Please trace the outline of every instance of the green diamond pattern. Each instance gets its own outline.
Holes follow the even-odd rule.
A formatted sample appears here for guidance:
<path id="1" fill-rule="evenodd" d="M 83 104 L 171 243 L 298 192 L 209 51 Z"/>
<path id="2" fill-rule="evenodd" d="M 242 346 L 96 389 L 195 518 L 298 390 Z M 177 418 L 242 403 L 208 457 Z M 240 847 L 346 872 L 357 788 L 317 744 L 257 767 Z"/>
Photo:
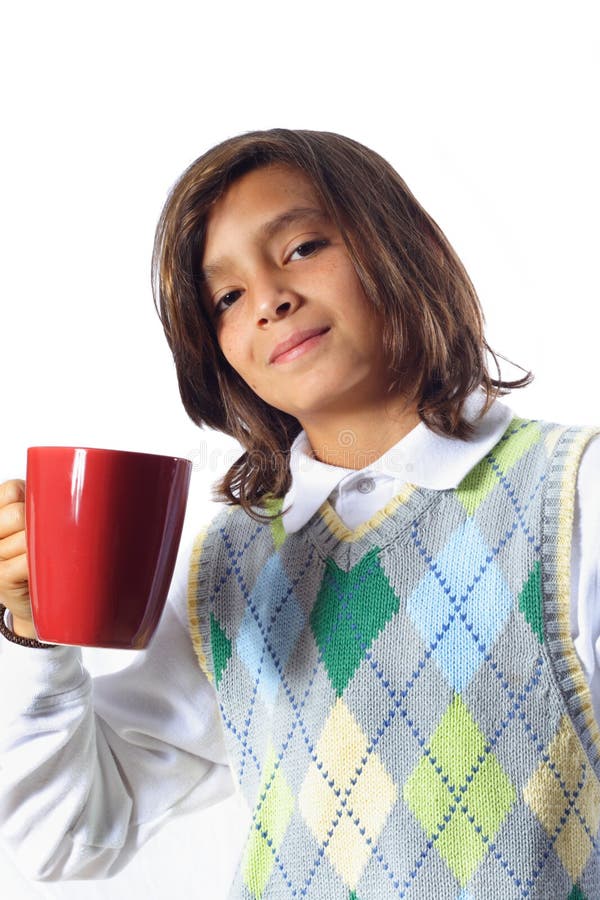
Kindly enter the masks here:
<path id="1" fill-rule="evenodd" d="M 261 900 L 275 863 L 275 859 L 293 813 L 294 805 L 294 795 L 283 774 L 281 768 L 276 765 L 276 754 L 270 746 L 263 770 L 265 774 L 259 794 L 258 804 L 255 810 L 255 823 L 246 846 L 242 866 L 243 880 L 255 900 Z"/>
<path id="2" fill-rule="evenodd" d="M 542 607 L 541 570 L 540 562 L 536 561 L 524 586 L 519 597 L 519 609 L 523 612 L 524 616 L 542 644 L 544 641 Z"/>
<path id="3" fill-rule="evenodd" d="M 329 559 L 318 596 L 310 616 L 310 624 L 331 682 L 338 696 L 342 695 L 347 685 L 363 659 L 366 650 L 399 608 L 399 598 L 392 589 L 379 563 L 380 548 L 373 548 L 350 572 L 345 572 Z"/>
<path id="4" fill-rule="evenodd" d="M 494 449 L 493 464 L 498 466 L 501 473 L 506 474 L 521 458 L 530 448 L 540 440 L 541 434 L 540 426 L 535 422 L 528 422 L 528 427 L 520 428 L 527 421 L 515 416 L 509 425 L 510 439 L 501 441 Z M 462 503 L 468 515 L 473 515 L 484 500 L 498 483 L 498 475 L 492 466 L 492 462 L 485 456 L 469 473 L 460 484 L 456 491 L 457 499 Z"/>
<path id="5" fill-rule="evenodd" d="M 492 753 L 488 751 L 486 739 L 469 712 L 460 695 L 455 695 L 417 766 L 405 785 L 403 797 L 462 886 L 466 884 L 487 852 L 489 845 L 516 798 L 516 792 L 510 780 Z"/>
<path id="6" fill-rule="evenodd" d="M 210 622 L 211 644 L 214 666 L 214 670 L 216 686 L 219 686 L 223 673 L 232 654 L 232 644 L 218 621 L 211 612 L 210 617 Z"/>
<path id="7" fill-rule="evenodd" d="M 572 891 L 571 891 L 567 900 L 587 900 L 587 898 L 578 885 L 574 885 Z"/>

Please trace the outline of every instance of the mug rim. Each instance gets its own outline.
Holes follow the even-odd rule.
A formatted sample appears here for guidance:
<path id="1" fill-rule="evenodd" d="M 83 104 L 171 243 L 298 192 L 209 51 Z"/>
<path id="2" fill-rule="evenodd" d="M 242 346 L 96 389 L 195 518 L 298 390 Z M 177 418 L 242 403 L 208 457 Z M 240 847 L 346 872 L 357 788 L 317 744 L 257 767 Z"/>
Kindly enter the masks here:
<path id="1" fill-rule="evenodd" d="M 87 452 L 105 455 L 126 455 L 142 457 L 149 457 L 155 459 L 170 460 L 174 462 L 182 462 L 191 464 L 193 461 L 185 457 L 134 450 L 127 450 L 115 448 L 94 447 L 78 445 L 35 445 L 27 447 L 27 455 L 31 452 L 59 450 L 66 451 L 77 451 L 81 450 Z"/>

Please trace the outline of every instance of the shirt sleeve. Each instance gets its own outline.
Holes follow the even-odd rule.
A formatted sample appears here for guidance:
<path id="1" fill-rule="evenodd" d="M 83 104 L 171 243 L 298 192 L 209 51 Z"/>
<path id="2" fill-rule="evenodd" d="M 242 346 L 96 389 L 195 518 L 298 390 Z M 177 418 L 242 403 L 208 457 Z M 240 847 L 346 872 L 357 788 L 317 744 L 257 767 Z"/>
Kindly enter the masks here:
<path id="1" fill-rule="evenodd" d="M 588 441 L 581 458 L 577 480 L 571 553 L 571 632 L 577 653 L 590 688 L 596 720 L 600 725 L 600 434 Z"/>
<path id="2" fill-rule="evenodd" d="M 92 679 L 83 664 L 80 648 L 60 646 L 44 649 L 22 647 L 0 637 L 0 682 L 3 686 L 0 708 L 0 831 L 18 865 L 28 876 L 42 880 L 109 877 L 121 869 L 144 842 L 171 816 L 212 804 L 233 792 L 233 782 L 227 762 L 216 698 L 196 659 L 187 627 L 187 576 L 192 545 L 180 553 L 165 611 L 152 642 L 126 669 Z"/>

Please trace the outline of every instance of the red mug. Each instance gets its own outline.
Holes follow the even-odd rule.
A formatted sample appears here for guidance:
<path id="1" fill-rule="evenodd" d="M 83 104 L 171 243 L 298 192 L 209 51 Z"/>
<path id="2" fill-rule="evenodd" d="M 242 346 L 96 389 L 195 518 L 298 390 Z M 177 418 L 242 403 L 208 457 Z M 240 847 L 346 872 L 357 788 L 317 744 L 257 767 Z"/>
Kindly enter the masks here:
<path id="1" fill-rule="evenodd" d="M 79 447 L 29 447 L 27 453 L 25 516 L 30 589 L 34 625 L 39 639 L 47 643 L 141 650 L 149 643 L 163 611 L 173 571 L 182 530 L 191 474 L 191 462 L 187 459 L 127 451 Z"/>

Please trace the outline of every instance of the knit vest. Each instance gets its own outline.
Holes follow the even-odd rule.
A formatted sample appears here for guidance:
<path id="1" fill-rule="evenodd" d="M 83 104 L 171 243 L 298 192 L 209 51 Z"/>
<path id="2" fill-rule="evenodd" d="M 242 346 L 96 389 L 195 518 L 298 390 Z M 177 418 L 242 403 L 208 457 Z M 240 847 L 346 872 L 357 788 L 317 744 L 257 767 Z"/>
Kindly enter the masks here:
<path id="1" fill-rule="evenodd" d="M 570 555 L 577 470 L 586 442 L 600 431 L 514 418 L 498 443 L 455 489 L 433 490 L 409 485 L 369 522 L 349 532 L 327 501 L 299 532 L 286 536 L 280 517 L 261 525 L 238 507 L 226 507 L 197 540 L 191 564 L 189 605 L 191 633 L 198 659 L 217 692 L 231 768 L 251 812 L 251 827 L 230 895 L 237 900 L 385 900 L 399 897 L 420 900 L 600 899 L 600 739 L 589 692 L 569 631 Z"/>

